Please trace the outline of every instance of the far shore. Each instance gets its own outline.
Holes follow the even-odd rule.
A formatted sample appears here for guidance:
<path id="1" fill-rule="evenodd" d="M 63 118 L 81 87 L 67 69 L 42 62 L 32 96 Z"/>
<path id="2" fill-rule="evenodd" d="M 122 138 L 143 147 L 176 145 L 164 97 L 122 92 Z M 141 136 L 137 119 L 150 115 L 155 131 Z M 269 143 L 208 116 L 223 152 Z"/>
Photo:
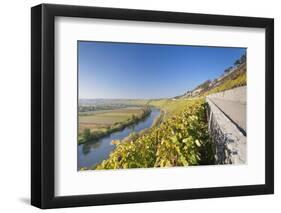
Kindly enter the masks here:
<path id="1" fill-rule="evenodd" d="M 130 118 L 125 121 L 116 123 L 108 128 L 104 130 L 96 131 L 91 132 L 91 130 L 87 128 L 85 129 L 84 130 L 80 136 L 79 134 L 78 144 L 83 144 L 93 140 L 99 140 L 99 139 L 108 135 L 115 132 L 120 131 L 127 127 L 132 126 L 143 120 L 149 116 L 151 112 L 151 107 L 147 107 L 143 108 L 143 113 L 137 116 L 134 115 Z"/>

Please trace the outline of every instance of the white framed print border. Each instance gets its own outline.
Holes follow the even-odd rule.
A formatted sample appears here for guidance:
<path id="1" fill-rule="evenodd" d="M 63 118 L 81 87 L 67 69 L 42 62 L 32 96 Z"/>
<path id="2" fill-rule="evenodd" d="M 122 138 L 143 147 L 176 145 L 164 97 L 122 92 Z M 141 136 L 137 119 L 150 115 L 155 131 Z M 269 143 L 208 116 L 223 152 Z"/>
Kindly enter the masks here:
<path id="1" fill-rule="evenodd" d="M 32 130 L 31 139 L 31 204 L 40 208 L 54 208 L 127 203 L 148 202 L 190 199 L 269 194 L 274 193 L 274 20 L 269 18 L 244 17 L 159 11 L 137 10 L 79 6 L 42 4 L 31 9 L 31 94 L 31 126 Z M 57 159 L 61 157 L 60 150 L 62 140 L 57 140 L 58 136 L 62 138 L 66 135 L 59 127 L 58 118 L 63 121 L 65 116 L 60 109 L 62 103 L 66 103 L 61 92 L 71 88 L 71 97 L 77 98 L 77 83 L 68 87 L 62 84 L 61 75 L 68 76 L 69 82 L 77 82 L 74 73 L 77 65 L 71 59 L 76 56 L 76 49 L 68 44 L 83 40 L 92 40 L 122 42 L 173 44 L 179 45 L 184 44 L 194 45 L 199 44 L 215 46 L 221 45 L 196 35 L 203 33 L 211 35 L 231 35 L 227 30 L 237 34 L 242 33 L 249 37 L 255 34 L 251 32 L 263 32 L 264 36 L 252 41 L 260 44 L 259 55 L 250 54 L 249 62 L 252 64 L 260 62 L 260 77 L 252 77 L 250 83 L 263 85 L 261 91 L 263 95 L 264 105 L 261 109 L 264 117 L 260 120 L 265 135 L 257 140 L 261 145 L 264 158 L 262 158 L 262 182 L 249 180 L 242 183 L 235 183 L 227 182 L 220 185 L 210 182 L 199 182 L 195 184 L 185 185 L 181 183 L 168 187 L 164 184 L 153 187 L 148 184 L 140 183 L 138 187 L 133 185 L 127 188 L 121 185 L 123 190 L 117 187 L 104 189 L 93 188 L 77 190 L 77 188 L 70 189 L 63 193 L 57 193 L 61 183 L 62 165 L 68 168 L 74 168 L 74 165 L 66 165 L 67 157 L 58 162 Z M 153 178 L 161 175 L 168 178 L 170 174 L 177 174 L 179 180 L 187 176 L 185 167 L 160 170 L 149 169 L 144 172 L 140 170 L 125 170 L 114 174 L 116 178 L 126 175 L 133 177 L 142 173 Z M 64 189 L 76 185 L 79 180 L 88 181 L 99 176 L 103 179 L 113 177 L 111 173 L 106 171 L 99 174 L 95 173 L 76 178 L 70 177 Z M 67 72 L 62 72 L 60 60 L 71 61 Z M 137 31 L 147 29 L 148 33 L 144 36 L 137 37 Z M 122 33 L 113 32 L 120 27 L 129 33 L 127 37 Z M 97 30 L 97 26 L 106 25 L 108 31 L 101 30 L 93 36 Z M 231 46 L 231 36 L 227 41 L 222 39 L 222 46 Z M 245 45 L 242 40 L 238 42 L 233 38 L 232 45 L 236 46 Z M 188 172 L 195 177 L 201 171 L 193 169 Z M 72 53 L 69 59 L 66 54 L 59 54 L 68 51 Z M 253 94 L 250 89 L 247 98 L 251 100 Z M 69 134 L 70 140 L 75 141 L 74 134 Z M 248 43 L 250 53 L 255 52 Z M 241 169 L 247 171 L 249 164 Z M 192 34 L 201 40 L 192 39 Z M 226 166 L 216 170 L 226 170 Z M 186 39 L 186 35 L 190 35 L 190 40 Z M 76 152 L 70 149 L 65 152 Z M 164 31 L 168 35 L 161 36 Z"/>

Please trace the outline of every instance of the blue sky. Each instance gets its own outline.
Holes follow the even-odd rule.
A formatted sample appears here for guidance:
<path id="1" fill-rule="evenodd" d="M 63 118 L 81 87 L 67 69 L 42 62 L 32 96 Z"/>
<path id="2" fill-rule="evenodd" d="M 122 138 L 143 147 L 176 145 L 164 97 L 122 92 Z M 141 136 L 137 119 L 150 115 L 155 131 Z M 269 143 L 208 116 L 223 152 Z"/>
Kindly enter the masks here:
<path id="1" fill-rule="evenodd" d="M 244 48 L 233 48 L 213 47 L 151 44 L 118 43 L 110 42 L 94 42 L 78 41 L 78 48 L 79 98 L 143 98 L 147 99 L 158 98 L 173 97 L 187 92 L 206 80 L 217 78 L 228 67 L 247 50 Z"/>

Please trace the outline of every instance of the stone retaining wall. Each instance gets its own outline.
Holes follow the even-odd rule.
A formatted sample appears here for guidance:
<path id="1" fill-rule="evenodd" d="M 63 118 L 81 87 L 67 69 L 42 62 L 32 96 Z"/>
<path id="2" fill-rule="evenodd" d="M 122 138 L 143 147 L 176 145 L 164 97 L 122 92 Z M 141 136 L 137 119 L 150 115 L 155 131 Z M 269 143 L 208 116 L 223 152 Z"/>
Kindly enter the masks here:
<path id="1" fill-rule="evenodd" d="M 208 110 L 208 119 L 209 129 L 211 133 L 213 139 L 215 151 L 215 156 L 216 164 L 242 164 L 246 163 L 246 138 L 240 131 L 224 114 L 211 100 L 208 95 L 206 99 L 209 107 Z M 216 95 L 222 98 L 222 97 L 233 99 L 231 95 L 224 95 L 228 93 L 220 94 L 218 93 L 211 96 Z M 241 91 L 237 88 L 236 91 L 230 91 L 230 93 L 236 94 L 237 91 Z M 243 101 L 243 97 L 239 95 L 239 101 Z M 243 90 L 245 88 L 239 88 Z"/>

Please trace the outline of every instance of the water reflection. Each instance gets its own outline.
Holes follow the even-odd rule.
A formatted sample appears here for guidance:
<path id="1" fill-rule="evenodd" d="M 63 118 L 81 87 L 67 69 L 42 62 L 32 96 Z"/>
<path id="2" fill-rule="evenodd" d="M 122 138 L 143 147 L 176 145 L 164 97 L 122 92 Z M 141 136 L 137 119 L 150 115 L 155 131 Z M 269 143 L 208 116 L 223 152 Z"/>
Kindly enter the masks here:
<path id="1" fill-rule="evenodd" d="M 88 155 L 86 154 L 90 153 L 91 149 L 96 149 L 100 147 L 101 143 L 101 141 L 99 140 L 93 140 L 87 143 L 83 144 L 82 145 L 82 151 L 84 155 Z"/>

